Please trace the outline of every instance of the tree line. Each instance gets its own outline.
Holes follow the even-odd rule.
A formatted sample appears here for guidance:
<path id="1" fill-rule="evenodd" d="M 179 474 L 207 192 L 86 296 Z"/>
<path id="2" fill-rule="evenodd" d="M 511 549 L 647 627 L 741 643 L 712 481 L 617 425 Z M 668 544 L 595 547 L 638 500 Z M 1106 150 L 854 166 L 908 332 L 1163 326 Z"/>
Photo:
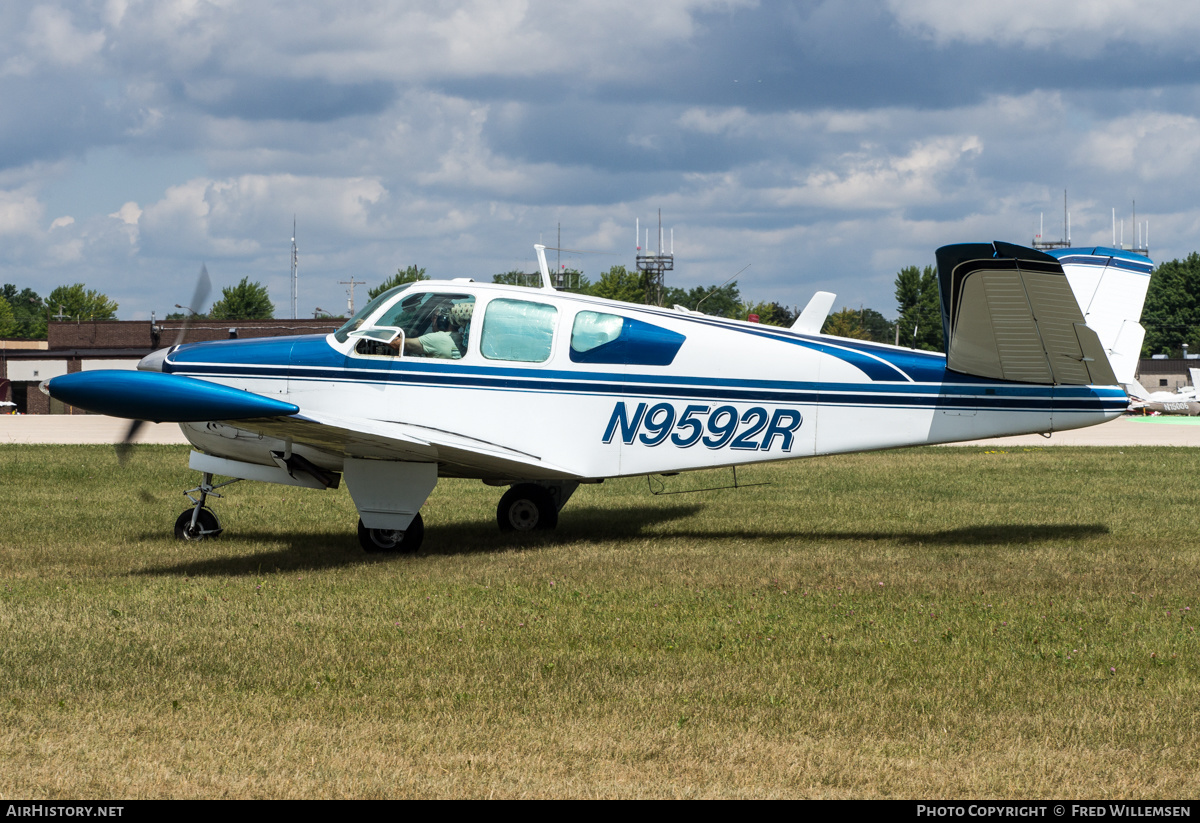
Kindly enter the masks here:
<path id="1" fill-rule="evenodd" d="M 905 266 L 895 277 L 896 320 L 889 320 L 875 308 L 844 308 L 827 316 L 822 333 L 934 351 L 944 351 L 939 288 L 935 266 Z M 1151 280 L 1141 321 L 1146 330 L 1142 357 L 1158 354 L 1180 357 L 1185 343 L 1191 353 L 1200 353 L 1200 253 L 1192 252 L 1187 258 L 1159 264 Z M 0 291 L 0 338 L 44 339 L 51 319 L 83 321 L 116 319 L 117 302 L 79 283 L 56 288 L 44 299 L 31 289 L 5 284 Z M 743 319 L 755 314 L 762 323 L 785 327 L 794 323 L 800 309 L 775 302 L 743 302 L 736 280 L 723 284 L 687 289 L 666 286 L 662 295 L 662 305 L 679 305 L 715 316 Z M 579 270 L 563 271 L 564 290 L 634 303 L 645 303 L 650 285 L 644 274 L 616 264 L 592 281 Z M 222 295 L 207 312 L 197 312 L 196 317 L 223 320 L 272 319 L 274 308 L 265 285 L 243 278 L 238 284 L 223 288 Z M 412 263 L 369 290 L 369 299 L 403 283 L 429 279 L 425 269 Z M 493 283 L 540 287 L 540 276 L 515 270 L 493 275 Z M 183 312 L 167 315 L 167 320 L 185 317 Z"/>
<path id="2" fill-rule="evenodd" d="M 928 265 L 923 272 L 914 266 L 904 269 L 897 276 L 896 294 L 900 319 L 901 343 L 941 352 L 942 331 L 935 270 Z M 742 300 L 737 280 L 723 284 L 689 288 L 667 287 L 663 290 L 662 306 L 679 305 L 714 316 L 742 319 L 755 315 L 761 323 L 783 327 L 793 325 L 801 310 L 775 302 L 750 302 Z M 650 284 L 644 273 L 629 270 L 623 265 L 614 265 L 593 282 L 579 270 L 568 269 L 563 272 L 564 290 L 638 304 L 646 303 Z M 897 325 L 874 308 L 861 307 L 857 309 L 844 308 L 827 316 L 822 333 L 885 343 L 895 342 Z M 400 270 L 368 292 L 371 299 L 391 288 L 411 282 L 429 279 L 424 268 L 414 264 Z M 492 277 L 493 282 L 510 285 L 541 287 L 541 274 L 512 270 Z"/>

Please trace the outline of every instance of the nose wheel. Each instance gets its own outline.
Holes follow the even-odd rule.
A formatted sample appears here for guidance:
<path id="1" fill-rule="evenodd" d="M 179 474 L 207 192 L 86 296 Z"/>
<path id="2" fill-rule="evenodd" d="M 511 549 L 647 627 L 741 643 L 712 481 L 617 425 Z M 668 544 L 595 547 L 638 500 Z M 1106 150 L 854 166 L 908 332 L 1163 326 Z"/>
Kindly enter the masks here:
<path id="1" fill-rule="evenodd" d="M 405 554 L 415 554 L 419 549 L 423 540 L 424 532 L 423 518 L 417 513 L 406 530 L 374 529 L 365 527 L 361 519 L 358 523 L 358 535 L 361 547 L 368 553 Z"/>
<path id="2" fill-rule="evenodd" d="M 177 519 L 174 528 L 174 534 L 177 539 L 188 541 L 202 540 L 206 538 L 216 538 L 223 530 L 213 510 L 206 508 L 184 510 Z"/>
<path id="3" fill-rule="evenodd" d="M 205 472 L 199 486 L 185 492 L 194 505 L 180 514 L 175 523 L 174 534 L 177 539 L 188 541 L 197 541 L 219 536 L 224 531 L 215 513 L 205 505 L 208 497 L 222 497 L 215 489 L 235 483 L 239 479 L 233 479 L 213 486 L 213 474 Z M 198 498 L 192 496 L 193 491 L 199 493 Z"/>

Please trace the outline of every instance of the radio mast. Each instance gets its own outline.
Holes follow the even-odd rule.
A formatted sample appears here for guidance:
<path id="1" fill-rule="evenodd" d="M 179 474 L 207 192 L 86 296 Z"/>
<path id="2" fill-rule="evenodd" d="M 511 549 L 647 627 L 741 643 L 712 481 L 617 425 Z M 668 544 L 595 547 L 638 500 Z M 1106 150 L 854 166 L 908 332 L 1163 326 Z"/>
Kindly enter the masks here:
<path id="1" fill-rule="evenodd" d="M 294 214 L 293 223 L 293 231 L 291 241 L 291 277 L 292 291 L 291 295 L 292 299 L 292 319 L 296 319 L 298 315 L 298 251 L 296 243 L 296 220 Z"/>
<path id="2" fill-rule="evenodd" d="M 636 264 L 637 270 L 644 274 L 646 304 L 662 306 L 664 285 L 664 271 L 673 271 L 673 231 L 672 229 L 670 252 L 663 253 L 663 231 L 661 221 L 661 209 L 658 209 L 658 250 L 656 254 L 649 254 L 649 239 L 647 230 L 646 248 L 641 247 L 640 220 L 635 225 L 637 249 Z"/>

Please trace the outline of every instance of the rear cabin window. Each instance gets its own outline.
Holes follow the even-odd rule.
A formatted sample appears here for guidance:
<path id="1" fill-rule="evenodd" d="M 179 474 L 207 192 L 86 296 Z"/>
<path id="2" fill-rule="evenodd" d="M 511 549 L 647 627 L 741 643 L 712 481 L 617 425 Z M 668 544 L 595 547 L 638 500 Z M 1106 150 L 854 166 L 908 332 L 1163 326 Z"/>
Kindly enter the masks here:
<path id="1" fill-rule="evenodd" d="M 490 359 L 523 362 L 545 362 L 550 356 L 558 309 L 549 305 L 527 301 L 507 299 L 496 299 L 487 304 L 480 341 L 480 348 L 484 357 Z"/>
<path id="2" fill-rule="evenodd" d="M 597 312 L 582 311 L 577 314 L 573 325 L 570 350 L 571 361 L 579 363 L 665 366 L 671 363 L 685 339 L 684 335 L 635 319 Z"/>

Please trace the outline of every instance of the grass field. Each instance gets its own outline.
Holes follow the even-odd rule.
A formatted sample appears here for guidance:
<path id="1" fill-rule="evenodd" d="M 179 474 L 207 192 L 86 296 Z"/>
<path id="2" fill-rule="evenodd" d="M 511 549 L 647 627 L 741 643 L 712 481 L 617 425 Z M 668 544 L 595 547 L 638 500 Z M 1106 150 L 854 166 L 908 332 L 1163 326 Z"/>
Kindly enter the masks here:
<path id="1" fill-rule="evenodd" d="M 816 459 L 742 471 L 738 481 L 771 485 L 686 495 L 650 496 L 645 478 L 580 488 L 555 533 L 522 539 L 500 535 L 493 519 L 499 491 L 476 482 L 442 481 L 425 508 L 426 543 L 417 557 L 366 556 L 358 547 L 349 495 L 237 483 L 215 507 L 228 531 L 219 540 L 183 545 L 169 535 L 197 475 L 186 469 L 186 447 L 139 447 L 124 471 L 104 447 L 2 446 L 0 458 L 0 795 L 6 798 L 265 797 L 670 797 L 1195 798 L 1200 762 L 1200 664 L 1195 615 L 1200 606 L 1200 454 L 1183 448 L 934 449 Z M 672 477 L 674 486 L 723 482 L 727 474 Z"/>

